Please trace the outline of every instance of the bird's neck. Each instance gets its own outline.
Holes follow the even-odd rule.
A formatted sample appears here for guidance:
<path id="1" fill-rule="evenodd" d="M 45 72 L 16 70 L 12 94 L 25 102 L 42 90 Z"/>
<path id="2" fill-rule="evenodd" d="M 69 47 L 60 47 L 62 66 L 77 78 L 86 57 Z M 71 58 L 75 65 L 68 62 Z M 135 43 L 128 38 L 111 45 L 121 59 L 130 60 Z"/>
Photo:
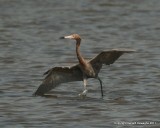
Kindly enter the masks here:
<path id="1" fill-rule="evenodd" d="M 76 51 L 77 57 L 79 61 L 79 62 L 81 65 L 85 65 L 85 60 L 82 56 L 80 52 L 80 46 L 81 40 L 77 40 L 76 47 Z"/>

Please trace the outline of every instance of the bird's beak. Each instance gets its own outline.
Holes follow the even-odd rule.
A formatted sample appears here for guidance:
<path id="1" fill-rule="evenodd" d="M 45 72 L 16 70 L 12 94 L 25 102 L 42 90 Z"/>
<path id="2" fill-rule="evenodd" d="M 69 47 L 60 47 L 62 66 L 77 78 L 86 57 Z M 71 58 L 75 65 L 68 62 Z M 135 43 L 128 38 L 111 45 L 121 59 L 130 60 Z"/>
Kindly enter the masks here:
<path id="1" fill-rule="evenodd" d="M 69 36 L 60 37 L 60 39 L 73 39 L 75 38 L 71 35 Z"/>
<path id="2" fill-rule="evenodd" d="M 64 37 L 60 37 L 59 39 L 66 39 Z"/>

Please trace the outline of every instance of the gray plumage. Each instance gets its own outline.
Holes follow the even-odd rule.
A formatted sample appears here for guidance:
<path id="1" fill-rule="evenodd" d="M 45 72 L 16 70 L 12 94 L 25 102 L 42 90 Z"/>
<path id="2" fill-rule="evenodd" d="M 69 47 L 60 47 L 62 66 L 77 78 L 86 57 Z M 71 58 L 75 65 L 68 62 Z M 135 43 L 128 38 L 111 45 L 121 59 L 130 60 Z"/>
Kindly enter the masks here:
<path id="1" fill-rule="evenodd" d="M 51 69 L 44 73 L 46 76 L 42 83 L 38 88 L 36 92 L 33 94 L 42 96 L 46 93 L 49 92 L 49 91 L 62 83 L 70 82 L 75 81 L 83 81 L 83 72 L 80 66 L 80 64 L 75 65 L 70 67 L 55 67 Z M 90 76 L 86 76 L 88 80 L 88 78 L 97 78 L 101 68 L 103 64 L 109 65 L 114 63 L 122 54 L 126 53 L 130 53 L 135 51 L 136 50 L 128 49 L 111 49 L 113 50 L 105 51 L 104 51 L 99 54 L 88 62 L 92 67 L 95 73 L 95 75 L 94 77 Z"/>

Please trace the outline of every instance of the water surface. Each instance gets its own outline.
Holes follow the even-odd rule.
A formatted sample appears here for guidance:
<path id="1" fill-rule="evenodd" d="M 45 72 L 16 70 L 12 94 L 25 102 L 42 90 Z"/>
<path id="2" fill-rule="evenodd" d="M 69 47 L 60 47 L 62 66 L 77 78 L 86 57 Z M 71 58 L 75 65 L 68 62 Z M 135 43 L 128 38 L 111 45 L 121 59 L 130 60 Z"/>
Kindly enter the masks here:
<path id="1" fill-rule="evenodd" d="M 160 116 L 160 98 L 159 94 L 160 90 L 160 35 L 160 0 L 133 0 L 135 1 L 123 0 L 119 1 L 113 0 L 103 0 L 99 1 L 87 0 L 81 0 L 77 1 L 71 0 L 62 1 L 56 0 L 52 1 L 48 0 L 20 0 L 1 0 L 0 3 L 0 90 L 0 127 L 14 128 L 38 127 L 59 128 L 64 127 L 89 128 L 106 127 L 111 128 L 116 127 L 120 128 L 127 127 L 140 127 L 157 128 L 160 126 L 159 122 Z M 42 74 L 51 67 L 58 66 L 66 66 L 76 64 L 77 60 L 75 52 L 75 45 L 74 41 L 68 40 L 59 40 L 59 37 L 77 32 L 83 38 L 81 46 L 81 51 L 86 58 L 92 58 L 101 51 L 114 48 L 132 48 L 138 51 L 133 54 L 125 54 L 111 66 L 104 66 L 99 75 L 103 81 L 105 97 L 101 100 L 100 87 L 98 81 L 93 79 L 88 81 L 88 87 L 89 91 L 86 99 L 79 99 L 78 94 L 83 90 L 82 82 L 75 82 L 63 84 L 51 92 L 57 97 L 44 98 L 46 97 L 33 97 L 32 95 L 40 84 L 43 78 Z"/>

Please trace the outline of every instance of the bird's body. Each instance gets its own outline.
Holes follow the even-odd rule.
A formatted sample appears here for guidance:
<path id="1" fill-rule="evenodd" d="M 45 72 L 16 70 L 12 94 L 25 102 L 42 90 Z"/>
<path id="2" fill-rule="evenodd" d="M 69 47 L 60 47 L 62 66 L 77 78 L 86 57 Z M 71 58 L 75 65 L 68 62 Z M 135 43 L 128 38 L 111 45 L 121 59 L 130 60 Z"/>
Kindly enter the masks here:
<path id="1" fill-rule="evenodd" d="M 102 82 L 98 75 L 99 72 L 102 67 L 103 64 L 109 65 L 114 63 L 123 53 L 127 53 L 134 52 L 134 50 L 130 49 L 113 49 L 108 51 L 104 51 L 99 54 L 94 58 L 89 61 L 86 61 L 82 56 L 80 52 L 80 47 L 81 39 L 79 35 L 77 34 L 73 34 L 73 35 L 62 37 L 63 39 L 66 38 L 72 39 L 76 40 L 76 52 L 79 63 L 79 64 L 69 67 L 55 67 L 51 69 L 44 73 L 46 76 L 44 80 L 35 93 L 35 95 L 38 95 L 42 96 L 49 91 L 54 88 L 58 85 L 62 83 L 70 82 L 75 81 L 83 81 L 84 85 L 84 91 L 79 95 L 81 96 L 85 96 L 87 92 L 87 79 L 89 78 L 93 78 L 98 79 L 101 85 L 101 92 L 103 97 Z"/>

